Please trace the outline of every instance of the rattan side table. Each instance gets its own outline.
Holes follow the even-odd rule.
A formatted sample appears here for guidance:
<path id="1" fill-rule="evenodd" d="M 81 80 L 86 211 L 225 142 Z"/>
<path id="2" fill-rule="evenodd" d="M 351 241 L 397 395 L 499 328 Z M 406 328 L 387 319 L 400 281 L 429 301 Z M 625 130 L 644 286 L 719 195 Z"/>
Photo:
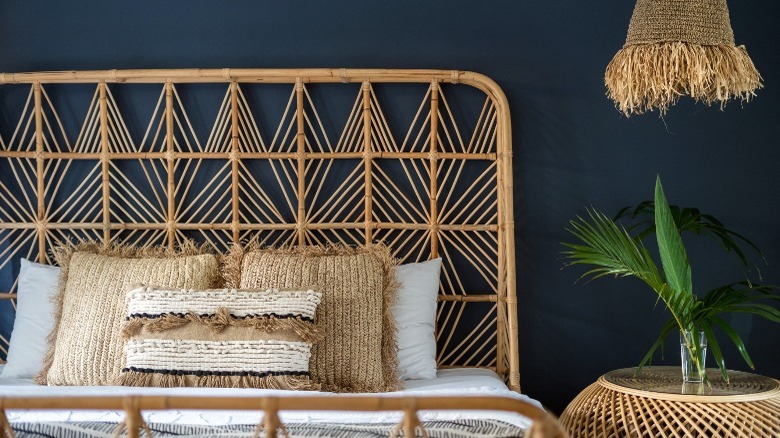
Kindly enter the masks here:
<path id="1" fill-rule="evenodd" d="M 585 389 L 571 402 L 560 417 L 560 421 L 572 438 L 589 437 L 780 437 L 780 381 L 748 373 L 733 371 L 729 372 L 730 384 L 724 383 L 717 369 L 706 370 L 713 386 L 683 384 L 679 367 L 647 367 L 635 378 L 635 368 L 616 370 L 601 376 L 598 381 Z"/>

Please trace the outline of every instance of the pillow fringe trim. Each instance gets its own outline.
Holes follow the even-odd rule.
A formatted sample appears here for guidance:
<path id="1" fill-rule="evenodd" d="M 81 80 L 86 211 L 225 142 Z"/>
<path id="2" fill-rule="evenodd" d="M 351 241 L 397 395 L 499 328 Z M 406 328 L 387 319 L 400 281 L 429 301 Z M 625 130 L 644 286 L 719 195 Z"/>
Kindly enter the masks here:
<path id="1" fill-rule="evenodd" d="M 229 326 L 240 327 L 250 327 L 259 332 L 271 332 L 287 330 L 295 332 L 304 342 L 313 343 L 321 341 L 325 336 L 324 332 L 315 323 L 305 320 L 298 316 L 286 318 L 281 318 L 270 316 L 254 316 L 246 318 L 237 318 L 232 316 L 227 308 L 219 307 L 216 314 L 203 316 L 190 312 L 183 316 L 168 314 L 156 318 L 134 317 L 123 322 L 120 334 L 126 340 L 137 334 L 143 329 L 153 333 L 157 333 L 183 326 L 191 323 L 206 326 L 212 333 L 218 333 L 224 330 Z"/>
<path id="2" fill-rule="evenodd" d="M 217 375 L 195 376 L 147 373 L 134 371 L 122 371 L 111 384 L 119 386 L 149 387 L 153 386 L 166 388 L 191 386 L 202 387 L 243 388 L 268 389 L 293 390 L 319 391 L 322 386 L 305 376 L 277 375 L 260 377 L 254 376 L 221 376 Z"/>

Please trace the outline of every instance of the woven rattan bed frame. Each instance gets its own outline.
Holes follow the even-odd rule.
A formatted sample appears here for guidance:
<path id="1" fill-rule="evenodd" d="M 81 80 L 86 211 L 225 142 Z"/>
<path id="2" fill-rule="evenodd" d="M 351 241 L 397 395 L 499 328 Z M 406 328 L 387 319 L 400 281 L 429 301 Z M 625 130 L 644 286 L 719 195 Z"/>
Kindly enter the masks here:
<path id="1" fill-rule="evenodd" d="M 510 117 L 506 96 L 490 78 L 472 72 L 431 70 L 268 69 L 191 69 L 183 70 L 125 70 L 0 74 L 0 85 L 28 86 L 27 100 L 11 138 L 0 138 L 0 207 L 0 269 L 11 269 L 21 256 L 49 263 L 49 249 L 67 238 L 172 245 L 194 235 L 222 250 L 232 242 L 254 240 L 268 245 L 385 242 L 404 262 L 443 256 L 444 262 L 437 327 L 440 366 L 476 366 L 494 369 L 515 392 L 520 390 L 518 358 L 513 221 Z M 357 94 L 347 123 L 335 145 L 321 132 L 322 123 L 309 89 L 325 83 L 351 83 Z M 387 83 L 424 84 L 428 87 L 404 140 L 392 133 L 374 87 Z M 178 89 L 192 83 L 224 84 L 225 93 L 208 141 L 198 141 Z M 127 83 L 159 84 L 159 99 L 142 140 L 132 138 L 113 94 Z M 243 88 L 260 84 L 290 84 L 287 106 L 271 141 L 264 141 Z M 70 141 L 46 88 L 80 83 L 94 85 L 94 95 L 76 140 Z M 485 93 L 481 114 L 469 135 L 460 131 L 449 103 L 444 84 L 465 84 Z M 323 188 L 332 164 L 341 161 L 355 164 L 334 190 Z M 65 195 L 57 191 L 74 162 L 86 163 L 75 189 Z M 481 290 L 465 290 L 462 271 L 447 259 L 457 259 L 485 281 Z M 204 186 L 189 192 L 203 162 L 220 162 Z M 146 180 L 127 178 L 122 163 L 138 163 Z M 265 183 L 255 179 L 248 163 L 266 163 Z M 483 306 L 477 321 L 466 318 L 474 304 Z M 460 178 L 469 163 L 481 163 L 478 172 Z M 282 196 L 274 199 L 264 190 L 270 180 Z M 15 283 L 0 298 L 15 300 Z M 384 166 L 394 162 L 394 174 Z M 453 341 L 456 330 L 462 338 Z"/>

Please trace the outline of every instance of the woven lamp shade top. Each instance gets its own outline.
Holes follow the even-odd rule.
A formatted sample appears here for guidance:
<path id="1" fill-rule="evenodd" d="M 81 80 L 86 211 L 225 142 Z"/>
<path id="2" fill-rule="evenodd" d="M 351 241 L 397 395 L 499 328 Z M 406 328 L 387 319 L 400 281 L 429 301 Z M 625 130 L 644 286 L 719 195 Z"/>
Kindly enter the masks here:
<path id="1" fill-rule="evenodd" d="M 626 42 L 624 46 L 676 41 L 702 45 L 721 45 L 734 46 L 735 42 L 726 0 L 638 0 L 635 7 L 630 24 Z"/>

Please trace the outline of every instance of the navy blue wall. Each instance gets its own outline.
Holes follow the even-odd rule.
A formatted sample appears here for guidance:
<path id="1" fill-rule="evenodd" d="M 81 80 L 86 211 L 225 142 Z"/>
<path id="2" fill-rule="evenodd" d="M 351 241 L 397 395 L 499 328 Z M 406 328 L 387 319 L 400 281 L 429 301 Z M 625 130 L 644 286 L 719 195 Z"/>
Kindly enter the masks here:
<path id="1" fill-rule="evenodd" d="M 623 42 L 634 2 L 626 0 L 492 1 L 267 1 L 142 0 L 131 2 L 82 1 L 76 2 L 0 1 L 0 71 L 183 67 L 403 67 L 476 70 L 492 77 L 506 90 L 513 112 L 521 374 L 524 391 L 560 412 L 577 392 L 609 369 L 636 365 L 667 316 L 648 289 L 634 280 L 605 280 L 575 286 L 578 270 L 561 270 L 560 247 L 567 221 L 590 204 L 607 212 L 651 197 L 655 175 L 660 173 L 672 203 L 699 206 L 750 237 L 765 251 L 769 265 L 762 269 L 766 282 L 780 284 L 780 182 L 778 178 L 780 125 L 780 64 L 775 43 L 780 35 L 780 3 L 756 0 L 731 1 L 731 16 L 738 43 L 745 44 L 768 85 L 751 104 L 732 103 L 724 112 L 683 102 L 663 120 L 654 115 L 624 119 L 604 96 L 603 71 Z M 780 331 L 777 325 L 749 319 L 734 319 L 761 373 L 780 378 Z M 712 243 L 691 241 L 695 284 L 700 290 L 740 278 L 732 259 L 719 256 Z M 726 359 L 731 368 L 745 368 L 731 348 Z M 667 363 L 679 363 L 675 348 L 670 348 Z"/>

